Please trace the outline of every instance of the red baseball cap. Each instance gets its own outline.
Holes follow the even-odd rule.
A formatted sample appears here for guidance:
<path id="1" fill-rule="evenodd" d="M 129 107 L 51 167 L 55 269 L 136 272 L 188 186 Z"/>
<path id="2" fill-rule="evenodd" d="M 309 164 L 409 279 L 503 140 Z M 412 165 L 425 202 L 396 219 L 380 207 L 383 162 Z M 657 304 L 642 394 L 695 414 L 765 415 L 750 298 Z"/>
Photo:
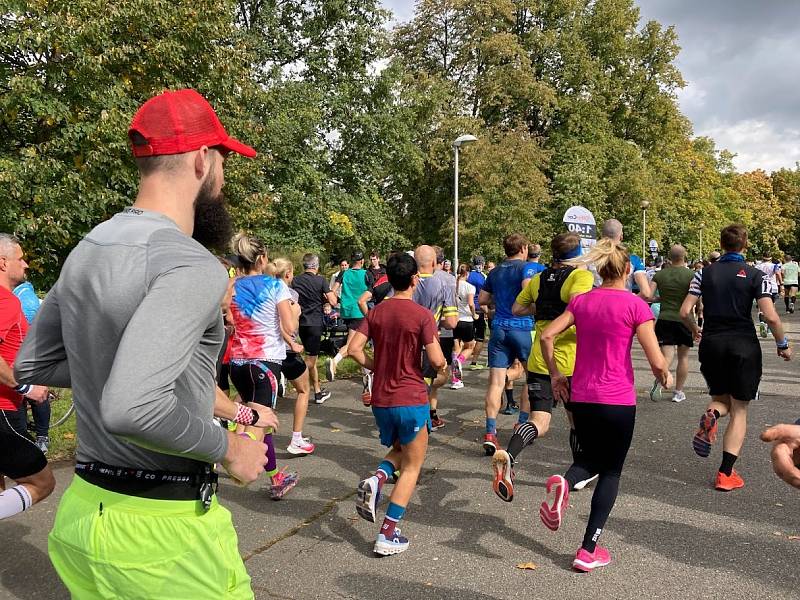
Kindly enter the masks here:
<path id="1" fill-rule="evenodd" d="M 193 89 L 184 89 L 175 91 L 167 91 L 150 99 L 141 106 L 133 118 L 128 133 L 132 146 L 134 156 L 139 157 L 180 154 L 197 150 L 203 146 L 219 146 L 252 159 L 257 155 L 254 149 L 229 136 L 209 102 Z M 143 138 L 143 143 L 138 143 Z"/>

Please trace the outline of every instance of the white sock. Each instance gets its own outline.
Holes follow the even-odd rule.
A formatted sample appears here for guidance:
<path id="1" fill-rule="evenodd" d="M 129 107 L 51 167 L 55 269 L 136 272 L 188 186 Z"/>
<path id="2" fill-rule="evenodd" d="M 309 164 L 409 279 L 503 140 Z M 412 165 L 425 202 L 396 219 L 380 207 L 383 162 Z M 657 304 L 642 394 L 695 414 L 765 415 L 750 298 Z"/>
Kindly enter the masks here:
<path id="1" fill-rule="evenodd" d="M 301 443 L 302 441 L 302 432 L 297 432 L 293 431 L 292 434 L 292 442 Z"/>
<path id="2" fill-rule="evenodd" d="M 334 364 L 335 365 L 336 365 L 343 360 L 343 355 L 338 353 L 337 353 L 335 357 L 332 359 Z"/>
<path id="3" fill-rule="evenodd" d="M 24 485 L 19 485 L 6 490 L 0 494 L 0 520 L 13 516 L 30 508 L 33 503 L 31 495 Z"/>

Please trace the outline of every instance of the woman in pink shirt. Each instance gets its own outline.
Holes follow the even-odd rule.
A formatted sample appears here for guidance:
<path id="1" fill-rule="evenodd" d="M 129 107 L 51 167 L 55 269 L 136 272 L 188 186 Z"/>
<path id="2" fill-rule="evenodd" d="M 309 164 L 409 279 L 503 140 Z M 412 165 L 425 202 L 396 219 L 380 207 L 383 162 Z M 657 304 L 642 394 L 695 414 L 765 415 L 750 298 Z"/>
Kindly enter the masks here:
<path id="1" fill-rule="evenodd" d="M 671 387 L 671 377 L 655 336 L 652 312 L 643 300 L 625 288 L 631 266 L 628 251 L 621 243 L 604 238 L 587 254 L 573 262 L 593 263 L 603 280 L 602 286 L 572 299 L 565 312 L 553 321 L 541 335 L 542 353 L 549 369 L 554 395 L 566 403 L 573 415 L 580 452 L 565 475 L 552 475 L 547 482 L 547 491 L 556 495 L 552 504 L 542 503 L 540 516 L 545 526 L 554 531 L 558 529 L 568 502 L 568 490 L 589 472 L 600 474 L 592 499 L 589 518 L 583 541 L 573 562 L 573 568 L 585 572 L 610 564 L 609 551 L 596 544 L 616 500 L 622 468 L 633 437 L 636 407 L 636 394 L 631 354 L 632 339 L 636 336 L 645 353 L 653 373 L 665 388 Z M 558 371 L 554 356 L 554 337 L 574 324 L 577 332 L 577 350 L 575 368 L 570 390 L 565 376 Z"/>

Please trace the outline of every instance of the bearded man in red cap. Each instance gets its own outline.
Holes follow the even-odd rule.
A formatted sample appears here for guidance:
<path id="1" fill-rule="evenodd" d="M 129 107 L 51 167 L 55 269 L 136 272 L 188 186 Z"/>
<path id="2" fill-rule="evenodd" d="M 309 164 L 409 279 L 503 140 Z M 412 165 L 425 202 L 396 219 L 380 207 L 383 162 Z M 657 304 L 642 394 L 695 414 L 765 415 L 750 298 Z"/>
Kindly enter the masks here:
<path id="1" fill-rule="evenodd" d="M 92 230 L 68 256 L 58 280 L 44 302 L 15 362 L 15 377 L 19 382 L 72 388 L 76 407 L 78 440 L 76 474 L 61 501 L 49 541 L 50 560 L 74 598 L 254 598 L 229 512 L 217 502 L 214 463 L 221 463 L 234 478 L 245 483 L 256 480 L 266 464 L 264 444 L 228 432 L 214 424 L 215 362 L 225 334 L 219 306 L 227 287 L 227 272 L 202 244 L 217 245 L 230 239 L 230 221 L 222 197 L 224 162 L 231 151 L 252 158 L 257 152 L 229 136 L 207 101 L 194 90 L 168 91 L 147 101 L 134 116 L 128 133 L 141 179 L 135 203 Z"/>

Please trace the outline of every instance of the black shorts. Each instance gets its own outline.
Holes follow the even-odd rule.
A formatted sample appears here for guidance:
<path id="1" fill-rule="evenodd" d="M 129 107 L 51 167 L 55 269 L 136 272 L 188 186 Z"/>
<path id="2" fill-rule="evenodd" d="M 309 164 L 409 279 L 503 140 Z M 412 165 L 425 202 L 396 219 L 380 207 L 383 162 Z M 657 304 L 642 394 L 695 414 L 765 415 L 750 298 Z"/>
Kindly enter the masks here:
<path id="1" fill-rule="evenodd" d="M 344 323 L 346 324 L 348 330 L 357 330 L 363 321 L 363 316 L 362 318 L 348 319 L 344 319 Z"/>
<path id="2" fill-rule="evenodd" d="M 26 430 L 27 415 L 24 410 L 18 411 L 0 410 L 0 473 L 14 480 L 31 476 L 37 474 L 45 468 L 47 464 L 46 457 L 36 445 Z"/>
<path id="3" fill-rule="evenodd" d="M 454 338 L 464 342 L 471 342 L 475 339 L 473 322 L 469 321 L 459 321 L 453 332 Z"/>
<path id="4" fill-rule="evenodd" d="M 681 322 L 661 319 L 657 319 L 655 326 L 655 331 L 659 345 L 666 346 L 680 346 L 693 347 L 694 343 L 692 334 L 686 326 Z"/>
<path id="5" fill-rule="evenodd" d="M 454 337 L 448 337 L 446 338 L 439 338 L 439 344 L 448 366 L 452 364 L 452 355 L 454 347 Z M 431 366 L 428 360 L 427 353 L 423 349 L 422 364 L 422 369 L 424 378 L 431 379 L 435 379 L 438 375 L 438 371 Z"/>
<path id="6" fill-rule="evenodd" d="M 531 412 L 544 412 L 551 413 L 554 406 L 557 406 L 558 401 L 554 396 L 552 388 L 551 379 L 549 375 L 528 372 L 527 381 Z M 569 391 L 571 388 L 571 377 L 567 377 Z"/>
<path id="7" fill-rule="evenodd" d="M 218 387 L 224 391 L 228 392 L 230 389 L 230 365 L 226 363 L 219 362 L 217 372 L 217 383 Z"/>
<path id="8" fill-rule="evenodd" d="M 278 387 L 278 380 L 281 370 L 281 364 L 268 361 L 251 360 L 243 363 L 231 362 L 230 367 L 230 379 L 237 390 L 243 403 L 254 402 L 275 409 Z"/>
<path id="9" fill-rule="evenodd" d="M 798 284 L 785 284 L 783 285 L 784 289 L 784 293 L 788 294 L 793 290 L 796 292 L 798 289 Z"/>
<path id="10" fill-rule="evenodd" d="M 485 342 L 486 323 L 486 319 L 484 313 L 480 313 L 479 318 L 473 321 L 473 325 L 474 339 L 479 342 Z"/>
<path id="11" fill-rule="evenodd" d="M 286 359 L 281 363 L 281 371 L 286 379 L 289 381 L 293 381 L 299 378 L 308 369 L 300 354 L 287 351 Z"/>
<path id="12" fill-rule="evenodd" d="M 735 400 L 748 401 L 756 399 L 762 373 L 762 357 L 761 348 L 756 337 L 743 334 L 738 335 L 724 335 L 704 336 L 699 346 L 698 356 L 700 363 L 700 369 L 706 381 L 711 395 L 731 395 Z"/>
<path id="13" fill-rule="evenodd" d="M 320 352 L 321 339 L 324 331 L 323 327 L 321 326 L 299 326 L 299 336 L 305 352 L 307 356 L 318 356 Z"/>

